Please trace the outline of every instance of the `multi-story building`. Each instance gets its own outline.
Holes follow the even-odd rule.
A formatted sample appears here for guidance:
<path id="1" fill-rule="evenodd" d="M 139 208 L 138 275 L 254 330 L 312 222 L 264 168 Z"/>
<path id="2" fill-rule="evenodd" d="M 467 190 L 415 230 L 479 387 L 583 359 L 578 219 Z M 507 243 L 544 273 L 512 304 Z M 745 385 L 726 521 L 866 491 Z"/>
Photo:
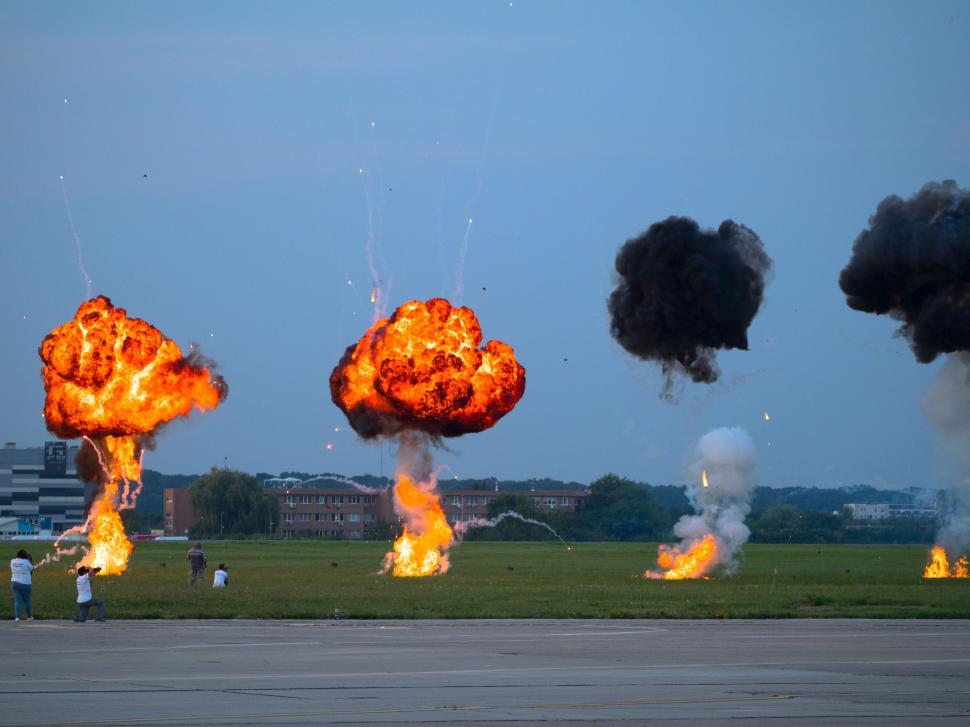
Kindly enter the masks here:
<path id="1" fill-rule="evenodd" d="M 474 489 L 462 482 L 439 482 L 442 506 L 448 520 L 452 523 L 465 522 L 487 517 L 487 508 L 494 498 L 504 495 L 515 495 L 527 497 L 538 510 L 545 512 L 567 511 L 573 512 L 584 506 L 588 495 L 588 488 L 584 485 L 559 484 L 551 486 L 536 485 L 529 487 L 519 483 L 514 487 L 494 481 L 489 489 L 482 487 Z"/>
<path id="2" fill-rule="evenodd" d="M 39 530 L 49 530 L 55 534 L 84 522 L 87 503 L 95 486 L 86 484 L 78 478 L 74 460 L 79 448 L 62 441 L 49 441 L 42 447 L 17 448 L 14 442 L 6 442 L 0 450 L 0 517 L 16 517 Z"/>
<path id="3" fill-rule="evenodd" d="M 264 481 L 264 492 L 279 499 L 281 521 L 277 532 L 285 538 L 301 536 L 361 539 L 366 526 L 377 521 L 390 521 L 394 519 L 389 488 L 371 492 L 344 482 L 335 481 L 330 482 L 316 478 L 311 481 L 304 482 L 294 478 L 272 478 Z"/>
<path id="4" fill-rule="evenodd" d="M 163 509 L 163 531 L 166 536 L 184 536 L 188 535 L 190 528 L 196 524 L 200 519 L 192 507 L 189 498 L 189 488 L 164 488 L 163 494 L 164 498 Z"/>
<path id="5" fill-rule="evenodd" d="M 923 507 L 908 503 L 846 503 L 845 508 L 853 520 L 879 520 L 894 517 L 925 518 L 937 518 L 939 514 L 936 507 Z"/>

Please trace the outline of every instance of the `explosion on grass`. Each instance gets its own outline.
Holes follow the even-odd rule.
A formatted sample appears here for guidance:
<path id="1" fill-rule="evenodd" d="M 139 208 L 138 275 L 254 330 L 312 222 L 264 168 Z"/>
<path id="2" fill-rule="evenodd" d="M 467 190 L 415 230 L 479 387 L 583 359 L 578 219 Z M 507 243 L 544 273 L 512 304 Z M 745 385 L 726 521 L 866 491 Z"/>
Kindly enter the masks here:
<path id="1" fill-rule="evenodd" d="M 399 458 L 394 487 L 394 511 L 405 520 L 404 531 L 384 560 L 384 571 L 397 576 L 422 576 L 445 573 L 448 567 L 447 550 L 454 538 L 440 505 L 431 458 L 431 445 L 443 437 L 452 437 L 489 428 L 515 407 L 525 391 L 525 370 L 516 360 L 512 347 L 494 340 L 481 346 L 483 336 L 475 313 L 467 307 L 454 308 L 445 300 L 436 297 L 425 302 L 411 301 L 400 306 L 389 318 L 378 319 L 359 341 L 348 348 L 330 377 L 331 399 L 346 415 L 352 427 L 364 439 L 395 436 L 399 443 Z"/>
<path id="2" fill-rule="evenodd" d="M 937 536 L 937 547 L 957 564 L 970 543 L 970 354 L 970 194 L 951 180 L 929 183 L 908 200 L 892 195 L 881 201 L 867 228 L 854 241 L 852 258 L 841 273 L 839 283 L 852 309 L 879 315 L 886 314 L 901 322 L 897 335 L 907 338 L 919 363 L 930 363 L 943 353 L 948 358 L 923 398 L 924 414 L 939 436 L 941 446 L 961 468 L 953 489 L 953 512 Z M 935 548 L 924 577 L 940 577 L 940 561 Z M 966 569 L 961 573 L 949 577 L 966 577 Z"/>
<path id="3" fill-rule="evenodd" d="M 734 427 L 714 429 L 698 441 L 695 458 L 688 469 L 687 497 L 695 514 L 682 516 L 674 527 L 674 532 L 682 541 L 676 546 L 661 545 L 658 550 L 659 571 L 647 571 L 643 576 L 653 579 L 677 580 L 707 577 L 716 566 L 724 565 L 729 573 L 736 567 L 735 555 L 751 534 L 744 521 L 751 508 L 750 500 L 754 488 L 755 446 L 745 429 Z"/>
<path id="4" fill-rule="evenodd" d="M 760 239 L 751 229 L 730 220 L 723 221 L 717 230 L 702 230 L 694 220 L 686 217 L 669 217 L 624 244 L 616 257 L 617 286 L 608 299 L 612 336 L 630 353 L 644 359 L 660 363 L 665 382 L 661 396 L 671 399 L 675 374 L 685 374 L 697 383 L 714 383 L 720 374 L 715 358 L 717 349 L 748 349 L 747 330 L 762 303 L 766 277 L 772 265 Z"/>
<path id="5" fill-rule="evenodd" d="M 46 396 L 44 413 L 48 430 L 60 438 L 84 437 L 76 461 L 79 478 L 101 486 L 83 524 L 63 534 L 85 533 L 91 546 L 77 565 L 101 568 L 104 574 L 122 574 L 133 547 L 126 536 L 119 512 L 133 507 L 141 487 L 142 449 L 151 448 L 154 433 L 165 423 L 178 416 L 187 416 L 193 407 L 203 411 L 217 407 L 228 391 L 225 383 L 198 354 L 185 358 L 178 346 L 145 321 L 126 317 L 125 309 L 113 307 L 108 297 L 100 296 L 82 303 L 72 320 L 50 332 L 40 347 Z"/>

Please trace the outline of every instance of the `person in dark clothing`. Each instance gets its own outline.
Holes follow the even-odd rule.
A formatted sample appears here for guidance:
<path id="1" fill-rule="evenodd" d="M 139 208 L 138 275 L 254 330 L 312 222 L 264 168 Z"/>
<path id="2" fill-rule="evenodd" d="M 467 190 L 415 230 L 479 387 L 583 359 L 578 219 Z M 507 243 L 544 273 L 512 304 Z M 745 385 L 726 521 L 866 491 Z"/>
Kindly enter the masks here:
<path id="1" fill-rule="evenodd" d="M 207 566 L 207 561 L 203 550 L 201 542 L 196 542 L 193 548 L 190 549 L 187 554 L 187 559 L 190 563 L 190 571 L 188 577 L 188 584 L 191 586 L 203 581 L 204 577 L 204 573 Z"/>
<path id="2" fill-rule="evenodd" d="M 77 569 L 78 576 L 76 580 L 77 590 L 77 607 L 74 622 L 85 622 L 88 617 L 90 608 L 96 607 L 96 621 L 105 622 L 105 601 L 100 598 L 93 597 L 91 589 L 90 579 L 101 571 L 101 567 L 90 568 L 82 566 Z"/>

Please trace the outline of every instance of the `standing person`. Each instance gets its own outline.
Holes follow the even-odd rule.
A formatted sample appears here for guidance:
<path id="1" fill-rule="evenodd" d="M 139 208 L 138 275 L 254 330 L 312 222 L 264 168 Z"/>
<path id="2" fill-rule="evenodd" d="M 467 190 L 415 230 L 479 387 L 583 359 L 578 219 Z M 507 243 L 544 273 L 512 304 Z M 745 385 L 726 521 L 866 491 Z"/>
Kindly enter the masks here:
<path id="1" fill-rule="evenodd" d="M 193 548 L 189 550 L 186 557 L 190 562 L 190 571 L 187 583 L 191 586 L 202 581 L 207 562 L 202 546 L 201 542 L 196 542 Z"/>
<path id="2" fill-rule="evenodd" d="M 14 609 L 15 621 L 20 621 L 20 613 L 23 606 L 27 621 L 33 621 L 31 601 L 32 577 L 33 564 L 31 555 L 25 550 L 21 549 L 10 562 L 11 576 L 11 585 L 14 597 Z"/>
<path id="3" fill-rule="evenodd" d="M 77 569 L 78 575 L 76 580 L 77 590 L 77 608 L 74 620 L 78 622 L 85 622 L 88 617 L 90 607 L 97 607 L 96 622 L 105 622 L 105 601 L 92 595 L 90 578 L 101 571 L 100 567 L 90 569 L 84 565 Z"/>
<path id="4" fill-rule="evenodd" d="M 224 588 L 228 586 L 229 578 L 228 569 L 226 565 L 220 563 L 217 570 L 214 573 L 213 588 Z"/>

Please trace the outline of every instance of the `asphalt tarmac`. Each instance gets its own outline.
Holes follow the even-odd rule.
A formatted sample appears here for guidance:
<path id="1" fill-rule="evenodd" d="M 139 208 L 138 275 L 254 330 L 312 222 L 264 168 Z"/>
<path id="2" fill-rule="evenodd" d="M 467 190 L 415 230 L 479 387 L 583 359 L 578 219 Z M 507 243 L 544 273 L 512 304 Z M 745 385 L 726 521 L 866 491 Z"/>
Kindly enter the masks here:
<path id="1" fill-rule="evenodd" d="M 970 725 L 970 620 L 803 620 L 779 621 L 141 621 L 0 623 L 0 725 L 60 725 L 387 724 L 414 723 L 517 726 L 539 724 L 594 725 L 661 723 L 691 724 L 802 725 Z"/>

